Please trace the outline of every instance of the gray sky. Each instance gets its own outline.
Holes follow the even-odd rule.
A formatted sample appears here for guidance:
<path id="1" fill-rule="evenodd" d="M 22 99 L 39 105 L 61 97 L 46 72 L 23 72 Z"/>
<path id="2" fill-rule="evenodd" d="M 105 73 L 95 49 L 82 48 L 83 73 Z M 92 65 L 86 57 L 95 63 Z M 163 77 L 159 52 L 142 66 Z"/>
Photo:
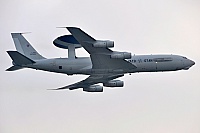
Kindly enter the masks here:
<path id="1" fill-rule="evenodd" d="M 4 1 L 0 1 L 0 27 L 1 31 L 0 42 L 1 63 L 0 68 L 0 133 L 62 133 L 66 132 L 77 133 L 109 133 L 113 132 L 118 133 L 162 133 L 200 133 L 200 69 L 199 65 L 200 59 L 200 2 L 197 0 L 142 0 L 103 0 L 99 1 L 89 0 L 58 0 L 54 1 L 46 0 L 8 0 Z M 11 60 L 5 51 L 15 49 L 10 33 L 13 32 L 31 32 L 33 33 L 24 35 L 35 48 L 43 55 L 48 58 L 57 57 L 67 57 L 67 51 L 55 47 L 51 42 L 58 36 L 70 33 L 65 29 L 57 29 L 58 26 L 77 26 L 81 28 L 97 39 L 109 39 L 115 41 L 115 50 L 125 51 L 129 51 L 136 54 L 174 54 L 183 55 L 197 62 L 190 70 L 186 71 L 155 73 L 138 73 L 131 76 L 127 75 L 121 79 L 125 81 L 125 87 L 121 88 L 105 88 L 103 93 L 87 93 L 80 90 L 71 91 L 67 90 L 61 91 L 47 91 L 48 88 L 54 88 L 70 84 L 76 82 L 87 77 L 78 75 L 73 76 L 26 69 L 21 70 L 14 72 L 5 72 L 5 69 L 11 66 Z M 83 49 L 77 51 L 78 56 L 89 56 Z"/>

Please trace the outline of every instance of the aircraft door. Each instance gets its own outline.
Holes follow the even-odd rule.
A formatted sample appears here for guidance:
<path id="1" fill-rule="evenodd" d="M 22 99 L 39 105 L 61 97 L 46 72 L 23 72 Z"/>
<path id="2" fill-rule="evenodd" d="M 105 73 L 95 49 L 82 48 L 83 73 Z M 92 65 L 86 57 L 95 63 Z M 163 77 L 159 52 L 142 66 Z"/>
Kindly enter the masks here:
<path id="1" fill-rule="evenodd" d="M 158 69 L 158 62 L 155 62 L 155 68 L 157 72 Z"/>
<path id="2" fill-rule="evenodd" d="M 66 63 L 66 67 L 67 73 L 68 75 L 72 75 L 73 74 L 75 69 L 73 68 L 77 65 L 73 63 L 75 63 L 74 60 L 75 59 L 70 59 L 72 60 L 68 60 Z"/>
<path id="3" fill-rule="evenodd" d="M 56 61 L 57 60 L 53 60 L 50 64 L 51 68 L 52 71 L 56 71 L 56 66 L 57 68 Z"/>

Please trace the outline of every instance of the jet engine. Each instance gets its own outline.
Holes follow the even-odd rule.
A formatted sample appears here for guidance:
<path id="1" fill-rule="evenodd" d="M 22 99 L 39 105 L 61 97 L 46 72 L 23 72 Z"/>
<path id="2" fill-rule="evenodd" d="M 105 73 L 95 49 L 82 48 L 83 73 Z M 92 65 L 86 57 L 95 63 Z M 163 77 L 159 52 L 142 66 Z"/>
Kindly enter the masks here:
<path id="1" fill-rule="evenodd" d="M 124 86 L 124 82 L 120 80 L 111 80 L 102 84 L 104 85 L 102 86 L 109 87 L 123 87 Z"/>
<path id="2" fill-rule="evenodd" d="M 111 58 L 118 59 L 130 59 L 131 57 L 131 53 L 125 52 L 119 52 L 111 54 Z"/>
<path id="3" fill-rule="evenodd" d="M 92 85 L 86 88 L 83 88 L 83 91 L 90 92 L 103 92 L 103 86 L 97 85 Z"/>
<path id="4" fill-rule="evenodd" d="M 94 47 L 106 48 L 110 48 L 114 47 L 114 41 L 108 41 L 110 40 L 106 41 L 98 41 L 93 44 Z"/>

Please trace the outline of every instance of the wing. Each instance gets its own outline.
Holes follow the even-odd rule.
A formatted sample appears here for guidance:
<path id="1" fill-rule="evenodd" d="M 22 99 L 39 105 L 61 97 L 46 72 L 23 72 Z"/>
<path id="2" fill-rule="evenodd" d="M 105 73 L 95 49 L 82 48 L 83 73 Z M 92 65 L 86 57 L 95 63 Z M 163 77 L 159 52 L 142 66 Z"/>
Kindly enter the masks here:
<path id="1" fill-rule="evenodd" d="M 66 86 L 55 89 L 49 89 L 52 90 L 58 90 L 67 89 L 72 90 L 80 88 L 86 88 L 90 86 L 95 84 L 100 83 L 106 82 L 113 79 L 124 76 L 125 75 L 120 75 L 120 74 L 118 75 L 91 75 L 87 78 L 79 82 Z"/>
<path id="2" fill-rule="evenodd" d="M 111 70 L 111 73 L 107 74 L 109 73 L 99 74 L 101 73 L 92 74 L 87 78 L 81 81 L 70 85 L 55 89 L 53 90 L 69 89 L 71 90 L 81 88 L 88 88 L 95 84 L 100 83 L 104 83 L 117 78 L 120 77 L 124 76 L 124 73 L 131 72 L 129 71 L 136 68 L 136 66 L 123 59 L 116 59 L 111 58 L 111 54 L 112 55 L 120 52 L 113 51 L 111 50 L 107 47 L 94 47 L 94 43 L 98 41 L 83 31 L 79 28 L 73 27 L 66 27 L 73 36 L 83 47 L 90 55 L 92 63 L 92 68 L 94 71 L 99 69 L 100 70 Z"/>
<path id="3" fill-rule="evenodd" d="M 92 61 L 93 69 L 107 69 L 118 70 L 122 70 L 126 71 L 131 70 L 136 68 L 136 66 L 127 61 L 123 59 L 116 59 L 110 58 L 111 55 L 119 52 L 115 52 L 105 47 L 104 48 L 100 47 L 94 47 L 93 45 L 96 41 L 95 39 L 83 31 L 79 28 L 73 27 L 67 27 L 67 28 L 69 31 L 74 37 L 83 47 L 90 55 Z"/>
<path id="4" fill-rule="evenodd" d="M 92 44 L 93 43 L 96 41 L 95 39 L 83 31 L 79 28 L 73 27 L 67 27 L 68 30 L 74 37 L 84 48 L 89 54 L 100 53 L 110 53 L 113 51 L 107 48 L 101 48 L 93 47 Z"/>

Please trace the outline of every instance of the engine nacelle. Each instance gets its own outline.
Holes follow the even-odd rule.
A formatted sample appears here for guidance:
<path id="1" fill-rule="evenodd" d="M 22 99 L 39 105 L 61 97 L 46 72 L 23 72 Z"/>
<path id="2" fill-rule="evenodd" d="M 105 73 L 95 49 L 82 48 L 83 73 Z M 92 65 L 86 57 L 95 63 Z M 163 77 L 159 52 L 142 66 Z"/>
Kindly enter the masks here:
<path id="1" fill-rule="evenodd" d="M 106 48 L 110 48 L 114 47 L 114 41 L 98 41 L 94 43 L 93 46 L 95 47 Z"/>
<path id="2" fill-rule="evenodd" d="M 90 92 L 103 92 L 103 86 L 97 85 L 92 85 L 87 88 L 83 88 L 83 91 Z"/>
<path id="3" fill-rule="evenodd" d="M 131 59 L 131 55 L 132 57 L 131 53 L 125 52 L 119 52 L 111 54 L 111 58 L 118 59 Z"/>
<path id="4" fill-rule="evenodd" d="M 124 86 L 124 82 L 120 80 L 111 80 L 105 83 L 103 83 L 103 86 L 108 87 L 123 87 Z"/>

